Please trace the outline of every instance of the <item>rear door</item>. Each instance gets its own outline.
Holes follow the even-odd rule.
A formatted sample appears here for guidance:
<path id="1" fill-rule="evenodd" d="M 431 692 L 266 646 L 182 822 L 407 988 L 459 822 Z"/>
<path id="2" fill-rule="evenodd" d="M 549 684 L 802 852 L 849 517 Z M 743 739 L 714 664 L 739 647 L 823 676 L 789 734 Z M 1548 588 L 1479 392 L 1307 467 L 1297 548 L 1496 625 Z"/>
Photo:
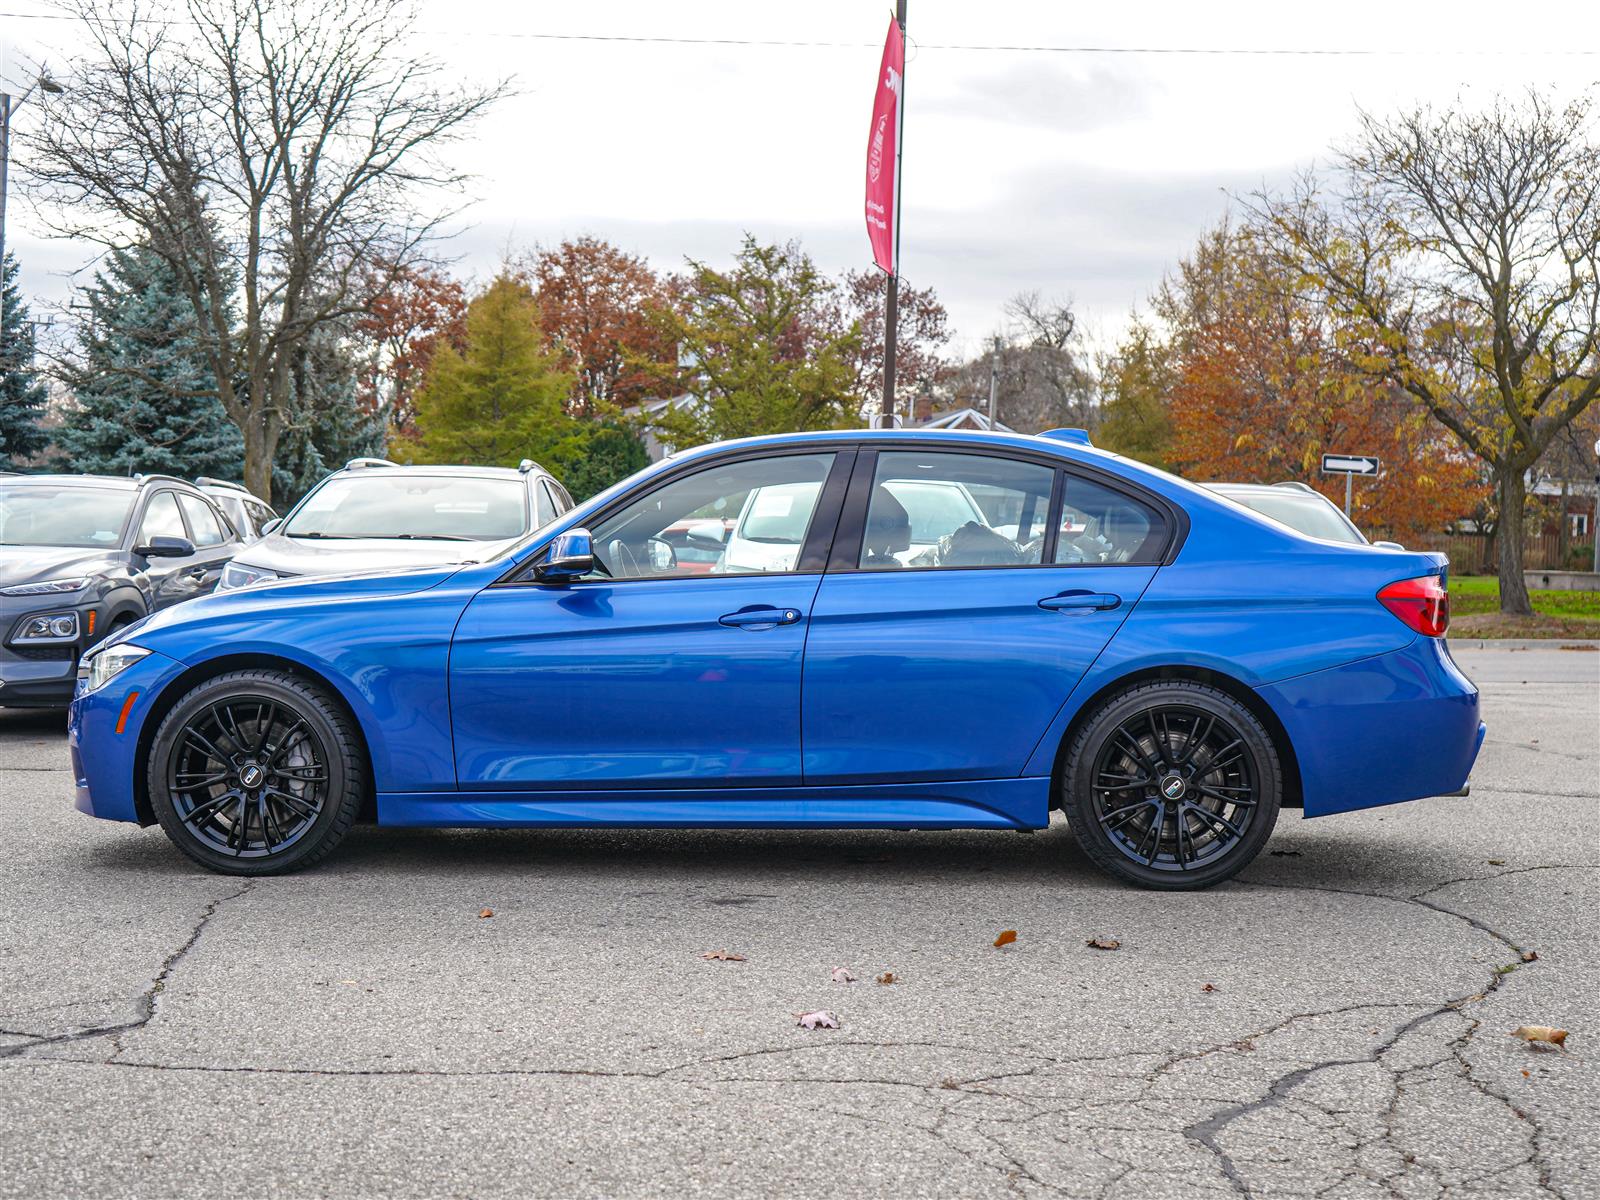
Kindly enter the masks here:
<path id="1" fill-rule="evenodd" d="M 1049 460 L 983 450 L 908 449 L 865 451 L 859 456 L 830 565 L 813 607 L 804 678 L 804 781 L 809 785 L 1015 778 L 1020 775 L 1041 734 L 1152 579 L 1167 542 L 1168 522 L 1159 509 L 1106 481 L 1067 473 Z M 971 497 L 981 515 L 964 514 L 956 496 Z"/>

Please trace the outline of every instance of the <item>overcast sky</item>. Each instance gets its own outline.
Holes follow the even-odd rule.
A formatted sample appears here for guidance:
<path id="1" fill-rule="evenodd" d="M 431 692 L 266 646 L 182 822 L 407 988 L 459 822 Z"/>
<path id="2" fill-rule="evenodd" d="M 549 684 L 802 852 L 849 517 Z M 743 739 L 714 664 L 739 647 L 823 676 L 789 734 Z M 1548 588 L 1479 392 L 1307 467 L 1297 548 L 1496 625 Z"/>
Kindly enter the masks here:
<path id="1" fill-rule="evenodd" d="M 1111 336 L 1237 193 L 1280 183 L 1352 131 L 1357 105 L 1381 111 L 1417 101 L 1443 103 L 1546 83 L 1569 95 L 1592 83 L 1600 66 L 1600 7 L 1580 4 L 1230 3 L 1081 4 L 910 0 L 902 240 L 904 278 L 936 289 L 950 311 L 962 353 L 1000 326 L 1003 301 L 1025 288 L 1074 299 L 1091 327 Z M 805 3 L 621 0 L 598 4 L 423 0 L 416 40 L 466 79 L 514 76 L 516 89 L 451 156 L 475 177 L 472 206 L 450 248 L 463 272 L 486 278 L 505 250 L 591 232 L 674 270 L 686 256 L 726 262 L 745 229 L 764 239 L 799 238 L 829 272 L 871 263 L 862 217 L 864 158 L 873 88 L 890 5 L 873 0 L 809 0 Z M 25 292 L 46 302 L 63 299 L 87 250 L 43 240 L 38 223 L 13 193 L 8 241 L 22 261 Z M 74 50 L 71 25 L 22 16 L 53 11 L 38 0 L 0 0 L 0 72 L 15 84 L 29 56 L 61 64 Z M 1150 53 L 1161 50 L 1378 51 L 1340 55 Z M 617 38 L 724 39 L 821 45 L 699 44 L 605 40 Z"/>

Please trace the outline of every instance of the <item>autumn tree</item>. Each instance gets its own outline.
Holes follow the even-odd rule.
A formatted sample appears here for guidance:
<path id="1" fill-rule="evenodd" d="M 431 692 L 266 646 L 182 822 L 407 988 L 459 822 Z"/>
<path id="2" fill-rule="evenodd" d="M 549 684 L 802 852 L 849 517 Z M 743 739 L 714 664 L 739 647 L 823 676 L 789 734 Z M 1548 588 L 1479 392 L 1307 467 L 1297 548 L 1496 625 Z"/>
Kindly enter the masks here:
<path id="1" fill-rule="evenodd" d="M 1497 99 L 1486 109 L 1419 107 L 1388 118 L 1363 113 L 1355 143 L 1336 153 L 1326 183 L 1308 175 L 1286 193 L 1257 195 L 1253 212 L 1264 239 L 1287 269 L 1318 290 L 1332 311 L 1348 360 L 1379 387 L 1404 397 L 1452 433 L 1463 450 L 1483 463 L 1496 488 L 1501 611 L 1531 614 L 1523 573 L 1527 472 L 1566 426 L 1591 406 L 1600 390 L 1600 158 L 1588 98 L 1563 106 L 1536 92 L 1519 101 Z"/>
<path id="2" fill-rule="evenodd" d="M 949 383 L 957 396 L 978 409 L 987 411 L 992 377 L 994 383 L 996 420 L 1014 429 L 1031 433 L 1062 426 L 1093 427 L 1098 423 L 1097 396 L 1092 358 L 1081 337 L 1076 316 L 1069 300 L 1048 300 L 1035 290 L 1016 294 L 1005 306 L 1007 332 L 994 336 L 981 353 L 952 372 Z"/>
<path id="3" fill-rule="evenodd" d="M 1174 364 L 1174 353 L 1149 324 L 1136 318 L 1124 338 L 1097 366 L 1101 392 L 1101 418 L 1095 433 L 1096 445 L 1159 468 L 1169 467 L 1173 436 L 1172 422 L 1168 407 Z"/>
<path id="4" fill-rule="evenodd" d="M 691 259 L 679 306 L 654 315 L 663 340 L 678 347 L 679 362 L 671 366 L 640 364 L 689 400 L 685 405 L 669 407 L 656 418 L 662 441 L 676 447 L 756 434 L 844 427 L 860 420 L 855 368 L 862 339 L 858 327 L 837 328 L 835 287 L 796 243 L 764 245 L 747 234 L 731 270 L 721 271 Z"/>
<path id="5" fill-rule="evenodd" d="M 460 351 L 447 344 L 437 347 L 416 398 L 417 439 L 410 452 L 416 461 L 511 466 L 531 457 L 549 466 L 580 431 L 564 409 L 572 384 L 572 374 L 562 369 L 559 355 L 545 346 L 537 303 L 527 285 L 503 273 L 469 305 L 466 318 L 466 346 Z"/>
<path id="6" fill-rule="evenodd" d="M 459 350 L 465 343 L 467 299 L 462 284 L 435 267 L 421 264 L 380 271 L 381 286 L 372 287 L 365 309 L 353 324 L 357 336 L 367 346 L 367 359 L 361 374 L 358 401 L 364 411 L 384 417 L 393 434 L 404 439 L 414 435 L 415 397 L 438 346 L 444 343 Z"/>
<path id="7" fill-rule="evenodd" d="M 932 288 L 915 288 L 902 279 L 898 284 L 896 332 L 896 411 L 904 415 L 913 412 L 914 397 L 940 384 L 949 368 L 943 354 L 951 336 L 947 311 Z M 887 275 L 878 270 L 847 271 L 840 282 L 832 317 L 833 329 L 844 335 L 853 325 L 860 330 L 859 344 L 852 361 L 853 387 L 860 399 L 863 416 L 881 411 L 886 335 Z"/>
<path id="8" fill-rule="evenodd" d="M 244 481 L 258 496 L 268 496 L 277 444 L 295 410 L 294 377 L 311 341 L 363 314 L 386 275 L 414 261 L 443 218 L 418 214 L 419 191 L 454 192 L 462 180 L 431 152 L 463 132 L 499 91 L 461 89 L 442 81 L 438 62 L 407 50 L 415 26 L 408 0 L 63 0 L 87 51 L 70 64 L 64 91 L 39 98 L 44 111 L 27 139 L 27 182 L 57 234 L 114 248 L 138 241 L 168 261 L 202 332 L 212 391 L 244 438 Z"/>
<path id="9" fill-rule="evenodd" d="M 575 376 L 567 411 L 584 420 L 612 414 L 670 390 L 660 370 L 651 370 L 648 364 L 671 368 L 677 353 L 654 314 L 672 306 L 669 287 L 642 258 L 627 253 L 601 239 L 585 236 L 535 251 L 527 268 L 548 337 Z"/>

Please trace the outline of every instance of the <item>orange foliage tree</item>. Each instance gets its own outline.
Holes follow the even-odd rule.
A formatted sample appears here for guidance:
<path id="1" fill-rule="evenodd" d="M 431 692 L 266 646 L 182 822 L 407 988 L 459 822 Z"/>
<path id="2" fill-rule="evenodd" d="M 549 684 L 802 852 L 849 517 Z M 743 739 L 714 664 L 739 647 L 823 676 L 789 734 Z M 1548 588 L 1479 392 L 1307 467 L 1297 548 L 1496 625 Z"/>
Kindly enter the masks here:
<path id="1" fill-rule="evenodd" d="M 1475 510 L 1486 492 L 1480 471 L 1439 426 L 1395 390 L 1353 367 L 1331 333 L 1326 311 L 1303 295 L 1252 246 L 1249 236 L 1223 226 L 1209 234 L 1157 297 L 1157 307 L 1174 332 L 1176 368 L 1167 404 L 1172 426 L 1171 463 L 1193 479 L 1267 483 L 1300 479 L 1343 504 L 1343 478 L 1320 475 L 1320 458 L 1323 453 L 1373 454 L 1384 462 L 1379 478 L 1355 482 L 1353 520 L 1372 536 L 1405 537 L 1436 529 Z"/>
<path id="2" fill-rule="evenodd" d="M 358 401 L 365 413 L 386 412 L 392 436 L 415 438 L 415 395 L 440 343 L 459 350 L 465 347 L 467 302 L 462 284 L 437 269 L 419 266 L 394 269 L 385 287 L 374 293 L 355 327 L 371 348 L 359 380 Z"/>

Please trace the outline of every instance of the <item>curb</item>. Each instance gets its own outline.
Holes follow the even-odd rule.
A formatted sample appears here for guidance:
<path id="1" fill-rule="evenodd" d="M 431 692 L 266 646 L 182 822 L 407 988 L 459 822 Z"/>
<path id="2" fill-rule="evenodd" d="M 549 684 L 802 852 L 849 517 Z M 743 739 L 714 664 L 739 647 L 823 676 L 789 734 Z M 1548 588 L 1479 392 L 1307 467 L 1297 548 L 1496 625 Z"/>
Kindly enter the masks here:
<path id="1" fill-rule="evenodd" d="M 1452 649 L 1519 651 L 1535 650 L 1600 651 L 1600 639 L 1568 639 L 1556 638 L 1534 639 L 1489 639 L 1469 638 L 1465 639 L 1447 638 Z"/>

